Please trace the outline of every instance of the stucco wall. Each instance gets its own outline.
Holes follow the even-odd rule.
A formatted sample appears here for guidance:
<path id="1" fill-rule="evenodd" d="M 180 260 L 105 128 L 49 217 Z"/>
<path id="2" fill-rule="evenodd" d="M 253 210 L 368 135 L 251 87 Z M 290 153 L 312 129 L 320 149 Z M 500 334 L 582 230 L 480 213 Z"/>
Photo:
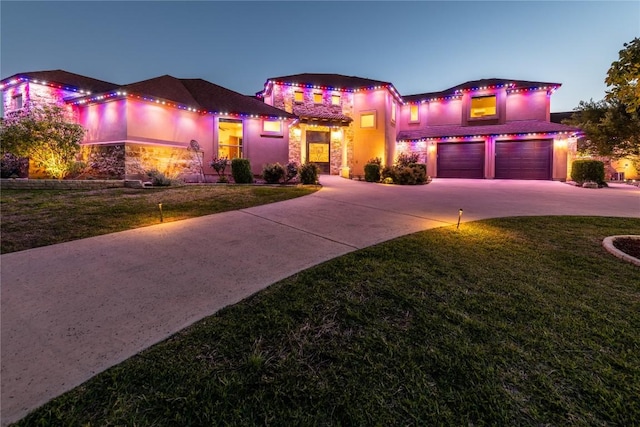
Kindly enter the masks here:
<path id="1" fill-rule="evenodd" d="M 83 143 L 105 142 L 124 141 L 127 137 L 127 116 L 126 112 L 127 106 L 127 99 L 121 99 L 99 104 L 87 105 L 79 108 L 79 123 L 87 130 Z"/>
<path id="2" fill-rule="evenodd" d="M 550 98 L 545 91 L 531 91 L 525 92 L 510 93 L 506 98 L 506 121 L 523 120 L 541 120 L 550 121 L 549 110 Z"/>
<path id="3" fill-rule="evenodd" d="M 386 163 L 387 150 L 386 147 L 387 138 L 386 129 L 388 122 L 386 106 L 386 101 L 387 89 L 380 89 L 370 91 L 358 92 L 354 94 L 354 146 L 353 163 L 351 166 L 353 175 L 364 175 L 364 166 L 369 159 L 377 157 L 381 158 Z M 374 128 L 362 128 L 360 122 L 362 113 L 374 112 L 376 116 Z"/>
<path id="4" fill-rule="evenodd" d="M 288 162 L 289 156 L 289 135 L 287 122 L 283 121 L 282 126 L 283 134 L 280 136 L 264 136 L 262 130 L 262 119 L 246 119 L 243 121 L 244 135 L 243 139 L 244 151 L 244 157 L 250 160 L 252 172 L 256 175 L 260 175 L 264 166 L 268 163 L 273 163 L 277 162 L 284 165 Z"/>

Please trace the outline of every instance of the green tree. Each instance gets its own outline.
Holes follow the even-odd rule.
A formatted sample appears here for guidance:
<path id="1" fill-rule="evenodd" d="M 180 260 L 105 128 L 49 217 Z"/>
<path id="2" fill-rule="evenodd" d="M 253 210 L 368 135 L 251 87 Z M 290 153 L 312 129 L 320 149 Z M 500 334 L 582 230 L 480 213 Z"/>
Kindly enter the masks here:
<path id="1" fill-rule="evenodd" d="M 634 38 L 630 43 L 624 43 L 624 49 L 619 51 L 619 60 L 613 62 L 608 72 L 605 82 L 611 89 L 607 91 L 606 99 L 611 102 L 619 102 L 624 105 L 628 113 L 638 113 L 640 110 L 640 38 Z"/>
<path id="2" fill-rule="evenodd" d="M 640 39 L 636 38 L 631 42 L 623 44 L 625 48 L 619 52 L 619 60 L 613 62 L 607 74 L 605 82 L 610 88 L 607 92 L 604 100 L 596 102 L 592 100 L 587 102 L 581 101 L 570 119 L 563 121 L 567 124 L 578 127 L 585 133 L 585 137 L 580 139 L 578 143 L 578 150 L 584 154 L 609 157 L 613 160 L 626 157 L 631 158 L 637 166 L 640 162 Z"/>
<path id="3" fill-rule="evenodd" d="M 70 122 L 66 117 L 65 109 L 56 105 L 44 105 L 28 108 L 17 116 L 5 118 L 0 124 L 0 138 L 2 142 L 2 153 L 8 152 L 18 156 L 30 158 L 36 166 L 41 168 L 50 176 L 57 179 L 62 179 L 72 170 L 76 162 L 76 156 L 80 150 L 80 142 L 84 136 L 85 130 L 81 125 Z"/>

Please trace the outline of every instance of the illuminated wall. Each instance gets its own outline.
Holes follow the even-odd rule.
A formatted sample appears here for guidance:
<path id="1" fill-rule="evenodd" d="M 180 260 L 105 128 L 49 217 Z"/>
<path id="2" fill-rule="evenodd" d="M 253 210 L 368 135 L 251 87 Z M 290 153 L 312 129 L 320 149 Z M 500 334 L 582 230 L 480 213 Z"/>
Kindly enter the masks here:
<path id="1" fill-rule="evenodd" d="M 550 117 L 550 97 L 544 89 L 539 91 L 515 92 L 507 94 L 506 103 L 506 121 L 521 120 L 538 120 L 549 121 Z"/>
<path id="2" fill-rule="evenodd" d="M 289 156 L 289 139 L 288 122 L 284 120 L 282 128 L 283 132 L 281 136 L 263 135 L 262 120 L 256 118 L 254 119 L 246 119 L 243 121 L 244 129 L 244 139 L 243 143 L 245 152 L 244 157 L 250 160 L 252 171 L 254 175 L 261 175 L 264 164 L 277 162 L 284 166 L 288 162 Z"/>
<path id="3" fill-rule="evenodd" d="M 388 147 L 389 144 L 395 144 L 395 134 L 391 140 L 387 140 L 391 137 L 387 133 L 387 128 L 389 120 L 387 116 L 387 96 L 390 96 L 386 89 L 379 89 L 354 93 L 354 122 L 353 126 L 354 136 L 353 164 L 349 166 L 353 175 L 364 175 L 364 166 L 368 160 L 377 157 L 381 158 L 384 164 L 393 163 L 387 161 Z M 363 128 L 361 125 L 361 114 L 375 113 L 375 126 L 371 128 Z"/>
<path id="4" fill-rule="evenodd" d="M 121 99 L 98 104 L 86 105 L 79 108 L 79 124 L 83 126 L 86 130 L 85 138 L 82 143 L 111 142 L 124 142 L 127 138 L 127 118 L 126 114 L 127 106 L 127 99 Z"/>

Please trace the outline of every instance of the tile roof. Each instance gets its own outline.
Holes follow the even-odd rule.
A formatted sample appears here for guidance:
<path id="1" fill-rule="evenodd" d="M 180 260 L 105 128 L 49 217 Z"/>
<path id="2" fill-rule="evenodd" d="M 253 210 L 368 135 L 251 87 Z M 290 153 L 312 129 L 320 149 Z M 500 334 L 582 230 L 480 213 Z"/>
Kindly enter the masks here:
<path id="1" fill-rule="evenodd" d="M 564 112 L 550 113 L 550 121 L 556 123 L 562 123 L 563 120 L 568 119 L 575 113 L 571 111 L 569 112 Z"/>
<path id="2" fill-rule="evenodd" d="M 367 88 L 375 86 L 384 86 L 391 85 L 391 83 L 383 81 L 376 80 L 354 76 L 348 76 L 337 74 L 304 73 L 270 78 L 267 80 L 276 82 L 300 84 L 325 87 L 349 89 L 356 89 Z"/>
<path id="3" fill-rule="evenodd" d="M 2 80 L 3 82 L 22 77 L 31 80 L 37 80 L 44 81 L 48 83 L 55 83 L 64 86 L 70 86 L 82 90 L 93 92 L 106 92 L 115 89 L 119 85 L 108 82 L 61 70 L 46 70 L 44 71 L 39 71 L 20 73 L 6 78 Z"/>
<path id="4" fill-rule="evenodd" d="M 118 89 L 131 93 L 135 93 L 163 99 L 201 110 L 238 114 L 252 114 L 266 116 L 295 118 L 295 116 L 284 111 L 271 106 L 255 98 L 241 94 L 201 79 L 180 79 L 167 75 L 162 76 L 123 86 Z"/>
<path id="5" fill-rule="evenodd" d="M 470 81 L 461 84 L 438 92 L 430 92 L 403 96 L 403 100 L 406 102 L 415 102 L 427 99 L 440 98 L 454 95 L 459 91 L 469 90 L 484 87 L 511 85 L 512 83 L 514 89 L 522 89 L 538 87 L 558 87 L 562 85 L 558 83 L 520 80 L 494 78 L 485 79 Z"/>
<path id="6" fill-rule="evenodd" d="M 538 120 L 521 120 L 498 125 L 471 126 L 451 125 L 445 125 L 431 126 L 427 128 L 403 131 L 399 132 L 398 136 L 398 140 L 414 140 L 426 138 L 451 137 L 478 136 L 492 135 L 511 134 L 568 132 L 570 133 L 579 132 L 579 129 L 566 125 Z"/>

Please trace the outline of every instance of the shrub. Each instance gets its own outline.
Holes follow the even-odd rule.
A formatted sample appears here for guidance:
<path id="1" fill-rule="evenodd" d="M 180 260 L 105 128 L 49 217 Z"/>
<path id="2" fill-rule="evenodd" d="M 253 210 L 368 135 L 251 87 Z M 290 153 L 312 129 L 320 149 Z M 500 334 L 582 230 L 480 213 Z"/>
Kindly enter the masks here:
<path id="1" fill-rule="evenodd" d="M 396 163 L 396 166 L 401 167 L 409 166 L 413 164 L 417 164 L 419 160 L 419 155 L 416 153 L 404 154 L 406 153 L 400 153 L 398 156 Z"/>
<path id="2" fill-rule="evenodd" d="M 219 157 L 221 158 L 214 157 L 210 163 L 210 166 L 215 170 L 218 175 L 219 179 L 220 178 L 224 177 L 224 173 L 226 168 L 228 164 L 228 158 L 226 157 Z"/>
<path id="3" fill-rule="evenodd" d="M 604 164 L 602 161 L 592 160 L 577 160 L 572 163 L 571 179 L 577 183 L 581 184 L 587 181 L 592 181 L 597 183 L 600 185 L 604 184 Z"/>
<path id="4" fill-rule="evenodd" d="M 402 185 L 409 185 L 424 184 L 426 181 L 426 166 L 423 164 L 413 164 L 406 166 L 397 166 L 397 178 L 395 182 Z"/>
<path id="5" fill-rule="evenodd" d="M 289 182 L 290 181 L 298 175 L 299 170 L 299 166 L 296 161 L 291 161 L 287 163 L 286 167 L 285 182 Z"/>
<path id="6" fill-rule="evenodd" d="M 382 179 L 388 183 L 388 179 L 390 179 L 392 184 L 393 183 L 397 181 L 397 168 L 393 166 L 386 166 L 381 170 L 381 175 Z"/>
<path id="7" fill-rule="evenodd" d="M 170 186 L 172 181 L 168 178 L 161 172 L 155 169 L 153 169 L 146 172 L 146 174 L 153 186 Z"/>
<path id="8" fill-rule="evenodd" d="M 251 171 L 250 161 L 247 159 L 236 158 L 231 161 L 232 175 L 234 179 L 235 183 L 242 184 L 248 184 L 254 182 L 253 175 Z"/>
<path id="9" fill-rule="evenodd" d="M 318 183 L 319 167 L 314 163 L 308 163 L 300 166 L 299 171 L 300 180 L 302 184 L 314 184 Z"/>
<path id="10" fill-rule="evenodd" d="M 5 178 L 24 178 L 28 177 L 29 163 L 28 158 L 15 156 L 14 154 L 6 152 L 0 159 L 0 177 Z"/>
<path id="11" fill-rule="evenodd" d="M 280 182 L 285 176 L 286 171 L 284 167 L 278 163 L 274 163 L 272 164 L 268 164 L 264 166 L 262 175 L 266 182 L 270 184 L 274 184 Z"/>
<path id="12" fill-rule="evenodd" d="M 368 160 L 367 164 L 377 164 L 379 166 L 383 165 L 382 164 L 382 159 L 378 157 L 376 157 L 369 160 Z"/>
<path id="13" fill-rule="evenodd" d="M 365 177 L 365 181 L 370 182 L 379 182 L 381 177 L 380 172 L 380 164 L 378 163 L 367 163 L 364 167 Z"/>

